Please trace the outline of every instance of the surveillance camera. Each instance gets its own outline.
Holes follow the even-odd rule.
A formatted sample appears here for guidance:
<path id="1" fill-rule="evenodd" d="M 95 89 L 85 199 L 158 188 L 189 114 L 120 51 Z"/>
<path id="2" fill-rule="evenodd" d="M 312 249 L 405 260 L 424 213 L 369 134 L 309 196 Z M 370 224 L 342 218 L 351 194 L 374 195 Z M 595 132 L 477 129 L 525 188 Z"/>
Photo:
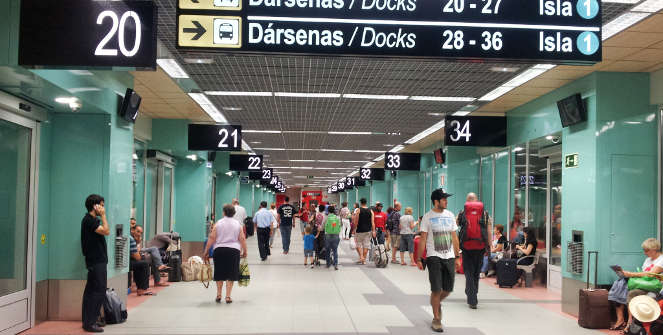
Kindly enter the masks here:
<path id="1" fill-rule="evenodd" d="M 79 101 L 73 101 L 69 103 L 69 106 L 72 111 L 75 112 L 79 111 L 82 107 L 82 103 Z"/>
<path id="2" fill-rule="evenodd" d="M 560 142 L 560 138 L 556 136 L 554 137 L 553 137 L 551 141 L 556 144 Z"/>

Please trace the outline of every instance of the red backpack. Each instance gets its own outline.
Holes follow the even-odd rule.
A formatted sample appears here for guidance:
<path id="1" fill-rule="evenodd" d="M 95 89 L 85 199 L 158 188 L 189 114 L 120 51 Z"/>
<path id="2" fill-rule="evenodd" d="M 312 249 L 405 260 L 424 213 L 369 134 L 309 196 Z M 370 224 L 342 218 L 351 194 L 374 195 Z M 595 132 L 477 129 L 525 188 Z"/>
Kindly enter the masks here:
<path id="1" fill-rule="evenodd" d="M 461 242 L 464 250 L 481 250 L 487 248 L 483 240 L 482 229 L 486 224 L 484 217 L 484 205 L 480 202 L 467 202 L 464 207 L 464 223 L 461 227 Z"/>

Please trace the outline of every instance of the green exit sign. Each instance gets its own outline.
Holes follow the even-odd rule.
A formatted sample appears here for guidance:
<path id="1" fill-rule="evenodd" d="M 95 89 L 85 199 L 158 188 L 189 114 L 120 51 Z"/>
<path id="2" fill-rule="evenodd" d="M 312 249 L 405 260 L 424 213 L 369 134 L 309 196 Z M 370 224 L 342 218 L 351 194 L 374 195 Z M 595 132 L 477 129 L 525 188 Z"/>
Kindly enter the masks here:
<path id="1" fill-rule="evenodd" d="M 570 154 L 565 156 L 565 167 L 568 168 L 575 168 L 579 166 L 579 154 L 575 153 L 577 154 Z"/>

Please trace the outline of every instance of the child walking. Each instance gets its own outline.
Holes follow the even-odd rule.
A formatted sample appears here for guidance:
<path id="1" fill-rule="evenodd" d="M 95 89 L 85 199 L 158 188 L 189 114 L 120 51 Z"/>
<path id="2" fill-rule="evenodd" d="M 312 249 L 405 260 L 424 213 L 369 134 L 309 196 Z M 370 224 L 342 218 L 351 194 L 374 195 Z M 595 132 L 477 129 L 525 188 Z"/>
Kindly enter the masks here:
<path id="1" fill-rule="evenodd" d="M 310 225 L 307 225 L 305 229 L 305 234 L 303 238 L 304 242 L 304 246 L 305 266 L 308 266 L 308 259 L 310 256 L 311 260 L 311 265 L 313 268 L 314 245 L 315 237 L 312 233 L 312 229 Z"/>

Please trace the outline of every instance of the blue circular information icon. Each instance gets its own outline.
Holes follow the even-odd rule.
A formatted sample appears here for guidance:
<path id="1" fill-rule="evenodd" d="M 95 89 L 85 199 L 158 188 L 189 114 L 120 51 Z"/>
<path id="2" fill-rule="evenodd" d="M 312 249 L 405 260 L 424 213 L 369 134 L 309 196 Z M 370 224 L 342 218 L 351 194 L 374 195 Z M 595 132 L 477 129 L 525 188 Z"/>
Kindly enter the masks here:
<path id="1" fill-rule="evenodd" d="M 585 55 L 592 55 L 598 51 L 600 44 L 598 37 L 594 32 L 584 32 L 579 35 L 577 42 L 577 47 L 579 51 Z"/>
<path id="2" fill-rule="evenodd" d="M 579 15 L 585 19 L 592 19 L 598 15 L 599 9 L 599 4 L 597 0 L 578 0 L 576 7 Z"/>

